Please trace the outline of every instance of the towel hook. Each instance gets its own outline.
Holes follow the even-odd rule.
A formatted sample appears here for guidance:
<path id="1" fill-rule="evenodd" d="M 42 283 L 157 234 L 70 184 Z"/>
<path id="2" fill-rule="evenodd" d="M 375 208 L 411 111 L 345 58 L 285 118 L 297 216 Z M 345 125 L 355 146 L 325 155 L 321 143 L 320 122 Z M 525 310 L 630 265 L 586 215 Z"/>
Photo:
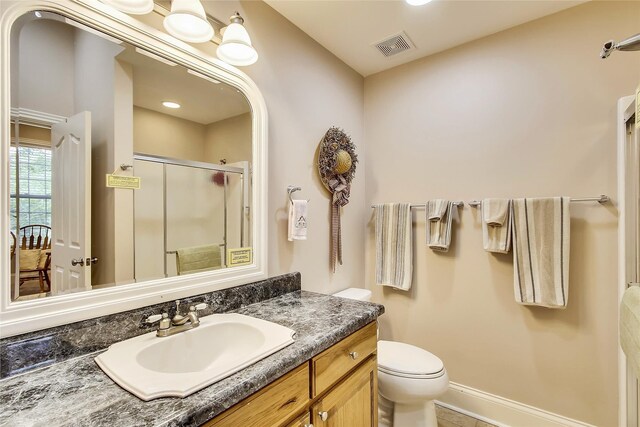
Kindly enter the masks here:
<path id="1" fill-rule="evenodd" d="M 293 186 L 294 185 L 290 185 L 287 187 L 287 191 L 290 202 L 293 203 L 292 194 L 297 191 L 301 191 L 301 187 Z M 308 202 L 311 200 L 307 199 L 307 203 Z"/>

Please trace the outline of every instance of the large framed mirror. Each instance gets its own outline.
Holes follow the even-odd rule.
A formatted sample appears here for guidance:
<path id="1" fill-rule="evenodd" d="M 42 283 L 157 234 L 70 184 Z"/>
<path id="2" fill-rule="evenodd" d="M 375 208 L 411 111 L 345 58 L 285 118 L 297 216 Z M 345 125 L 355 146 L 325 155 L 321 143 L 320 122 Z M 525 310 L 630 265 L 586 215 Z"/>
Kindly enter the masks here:
<path id="1" fill-rule="evenodd" d="M 2 147 L 1 182 L 3 243 L 0 252 L 2 271 L 0 332 L 6 336 L 266 278 L 265 194 L 266 190 L 266 108 L 258 88 L 245 74 L 167 35 L 95 1 L 34 1 L 2 2 Z"/>

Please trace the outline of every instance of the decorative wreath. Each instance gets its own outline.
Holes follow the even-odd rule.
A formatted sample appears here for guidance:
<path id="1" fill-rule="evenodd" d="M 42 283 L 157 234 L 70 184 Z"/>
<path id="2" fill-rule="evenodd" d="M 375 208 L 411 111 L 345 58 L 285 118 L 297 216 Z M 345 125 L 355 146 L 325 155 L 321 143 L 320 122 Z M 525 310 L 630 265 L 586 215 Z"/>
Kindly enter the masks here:
<path id="1" fill-rule="evenodd" d="M 336 259 L 342 266 L 342 255 L 340 213 L 340 207 L 347 205 L 349 201 L 351 183 L 355 175 L 357 160 L 356 148 L 347 134 L 342 130 L 336 127 L 331 127 L 327 132 L 320 143 L 318 159 L 318 169 L 321 181 L 325 187 L 332 195 L 332 228 L 331 264 L 335 273 Z"/>

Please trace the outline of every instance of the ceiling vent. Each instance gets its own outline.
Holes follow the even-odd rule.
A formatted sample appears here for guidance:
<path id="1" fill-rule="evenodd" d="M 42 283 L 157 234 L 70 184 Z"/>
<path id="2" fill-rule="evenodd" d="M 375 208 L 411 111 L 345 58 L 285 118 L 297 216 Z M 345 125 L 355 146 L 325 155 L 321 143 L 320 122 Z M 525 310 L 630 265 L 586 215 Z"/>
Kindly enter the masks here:
<path id="1" fill-rule="evenodd" d="M 390 57 L 409 50 L 415 49 L 415 47 L 405 32 L 400 32 L 381 41 L 373 44 L 385 57 Z"/>

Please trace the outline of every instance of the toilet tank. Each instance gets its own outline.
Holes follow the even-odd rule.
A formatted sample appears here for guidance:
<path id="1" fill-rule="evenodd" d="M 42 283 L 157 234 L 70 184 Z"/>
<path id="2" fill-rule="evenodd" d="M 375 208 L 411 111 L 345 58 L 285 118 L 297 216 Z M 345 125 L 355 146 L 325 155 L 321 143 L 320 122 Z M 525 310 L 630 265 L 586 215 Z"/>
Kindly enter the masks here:
<path id="1" fill-rule="evenodd" d="M 344 290 L 337 293 L 333 294 L 333 296 L 351 299 L 355 300 L 371 302 L 372 293 L 370 290 L 359 288 L 349 288 Z"/>

